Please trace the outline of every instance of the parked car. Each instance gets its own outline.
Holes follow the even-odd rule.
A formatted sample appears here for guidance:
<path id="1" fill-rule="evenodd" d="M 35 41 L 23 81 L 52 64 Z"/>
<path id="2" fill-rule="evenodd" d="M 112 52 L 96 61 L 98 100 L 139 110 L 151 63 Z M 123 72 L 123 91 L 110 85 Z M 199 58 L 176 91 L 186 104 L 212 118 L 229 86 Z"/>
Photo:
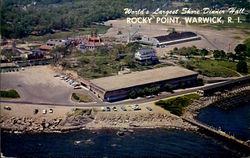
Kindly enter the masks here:
<path id="1" fill-rule="evenodd" d="M 112 110 L 117 111 L 117 108 L 115 106 L 111 108 L 114 109 Z"/>
<path id="2" fill-rule="evenodd" d="M 76 82 L 72 83 L 71 85 L 75 87 L 76 86 L 80 86 L 80 84 Z"/>
<path id="3" fill-rule="evenodd" d="M 152 108 L 148 106 L 146 108 L 147 110 L 152 111 Z"/>
<path id="4" fill-rule="evenodd" d="M 53 113 L 53 109 L 49 109 L 49 113 Z"/>
<path id="5" fill-rule="evenodd" d="M 146 96 L 147 100 L 148 99 L 156 97 L 153 95 L 149 95 L 151 96 Z"/>
<path id="6" fill-rule="evenodd" d="M 137 105 L 133 105 L 132 108 L 134 111 L 139 110 L 140 110 L 142 109 L 138 106 L 140 105 L 135 104 Z"/>
<path id="7" fill-rule="evenodd" d="M 57 74 L 55 75 L 53 76 L 55 77 L 59 77 L 59 75 Z"/>
<path id="8" fill-rule="evenodd" d="M 121 106 L 121 108 L 123 111 L 127 111 L 125 107 L 126 106 Z"/>
<path id="9" fill-rule="evenodd" d="M 74 89 L 81 89 L 81 86 L 75 86 Z"/>
<path id="10" fill-rule="evenodd" d="M 7 110 L 11 110 L 11 107 L 8 106 L 4 106 L 4 109 Z"/>
<path id="11" fill-rule="evenodd" d="M 34 112 L 32 113 L 37 114 L 39 110 L 38 109 L 34 109 Z"/>
<path id="12" fill-rule="evenodd" d="M 45 108 L 43 111 L 43 114 L 46 114 L 47 112 L 47 110 Z"/>
<path id="13" fill-rule="evenodd" d="M 105 107 L 101 107 L 101 110 L 104 111 L 105 111 Z"/>
<path id="14" fill-rule="evenodd" d="M 110 107 L 106 107 L 106 111 L 109 111 L 107 112 L 111 111 L 111 108 Z"/>

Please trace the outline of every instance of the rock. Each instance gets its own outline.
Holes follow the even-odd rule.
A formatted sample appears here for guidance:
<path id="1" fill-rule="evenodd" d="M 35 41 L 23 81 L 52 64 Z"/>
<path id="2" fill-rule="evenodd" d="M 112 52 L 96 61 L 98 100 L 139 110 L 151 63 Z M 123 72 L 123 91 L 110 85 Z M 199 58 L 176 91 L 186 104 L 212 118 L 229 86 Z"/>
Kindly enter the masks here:
<path id="1" fill-rule="evenodd" d="M 31 124 L 31 122 L 28 122 L 27 121 L 26 126 L 30 126 Z"/>
<path id="2" fill-rule="evenodd" d="M 118 145 L 116 144 L 112 144 L 111 147 L 116 147 Z"/>
<path id="3" fill-rule="evenodd" d="M 126 134 L 124 132 L 120 131 L 119 130 L 116 134 L 119 136 L 124 136 Z"/>
<path id="4" fill-rule="evenodd" d="M 85 144 L 89 144 L 90 145 L 95 143 L 90 139 L 87 139 L 85 142 Z"/>
<path id="5" fill-rule="evenodd" d="M 51 125 L 49 123 L 45 123 L 45 128 L 47 128 Z"/>
<path id="6" fill-rule="evenodd" d="M 40 126 L 39 131 L 43 131 L 44 129 L 45 128 L 41 127 Z"/>
<path id="7" fill-rule="evenodd" d="M 129 128 L 128 132 L 133 133 L 134 133 L 134 130 L 130 129 Z"/>
<path id="8" fill-rule="evenodd" d="M 18 131 L 14 131 L 14 134 L 19 134 L 23 132 Z"/>
<path id="9" fill-rule="evenodd" d="M 81 142 L 82 141 L 74 141 L 74 145 L 79 145 Z"/>
<path id="10" fill-rule="evenodd" d="M 13 119 L 13 124 L 16 124 L 17 122 L 17 120 L 15 119 Z"/>

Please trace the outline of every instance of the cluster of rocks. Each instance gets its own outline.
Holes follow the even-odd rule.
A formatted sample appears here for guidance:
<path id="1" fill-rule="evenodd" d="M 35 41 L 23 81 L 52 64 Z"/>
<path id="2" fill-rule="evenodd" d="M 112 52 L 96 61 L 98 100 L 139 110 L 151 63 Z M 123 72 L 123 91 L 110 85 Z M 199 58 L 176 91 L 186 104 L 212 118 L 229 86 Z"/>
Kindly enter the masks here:
<path id="1" fill-rule="evenodd" d="M 127 114 L 107 115 L 103 115 L 96 117 L 96 121 L 95 119 L 96 124 L 101 124 L 103 128 L 104 127 L 111 128 L 117 128 L 121 127 L 128 128 L 155 128 L 159 127 L 175 129 L 180 129 L 178 128 L 187 129 L 196 130 L 196 128 L 190 124 L 186 122 L 182 121 L 182 119 L 178 117 L 176 117 L 162 113 L 153 113 L 147 114 L 143 113 L 145 114 L 139 114 L 135 115 L 131 114 Z"/>
<path id="2" fill-rule="evenodd" d="M 7 131 L 13 133 L 43 133 L 41 132 L 48 133 L 57 133 L 70 131 L 75 130 L 79 130 L 83 128 L 85 128 L 86 124 L 90 122 L 94 119 L 92 115 L 87 111 L 88 112 L 79 113 L 74 113 L 74 112 L 63 119 L 61 118 L 57 118 L 49 120 L 39 118 L 29 117 L 1 117 L 1 128 L 5 131 Z"/>
<path id="3" fill-rule="evenodd" d="M 246 91 L 242 91 L 237 93 L 232 93 L 232 94 L 225 97 L 213 103 L 212 105 L 216 106 L 224 110 L 228 110 L 239 106 L 243 104 L 242 103 L 250 102 L 250 90 L 244 90 Z"/>
<path id="4" fill-rule="evenodd" d="M 23 133 L 27 132 L 31 133 L 50 132 L 58 132 L 60 125 L 60 121 L 61 123 L 62 119 L 54 119 L 47 121 L 44 119 L 40 121 L 36 119 L 27 117 L 11 117 L 9 118 L 1 119 L 1 128 L 7 131 L 15 133 Z"/>
<path id="5" fill-rule="evenodd" d="M 212 103 L 213 103 L 213 99 L 212 101 L 209 97 L 202 97 L 198 100 L 194 100 L 192 104 L 187 107 L 183 116 L 182 117 L 194 119 L 192 118 L 196 117 L 200 112 L 200 110 L 208 106 Z"/>

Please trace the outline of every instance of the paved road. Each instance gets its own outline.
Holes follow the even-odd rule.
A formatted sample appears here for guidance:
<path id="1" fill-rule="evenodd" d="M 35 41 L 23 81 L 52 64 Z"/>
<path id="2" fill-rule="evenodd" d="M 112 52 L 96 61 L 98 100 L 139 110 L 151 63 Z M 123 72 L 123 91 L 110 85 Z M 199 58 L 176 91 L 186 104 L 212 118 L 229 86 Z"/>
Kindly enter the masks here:
<path id="1" fill-rule="evenodd" d="M 27 101 L 9 100 L 1 100 L 0 102 L 3 103 L 9 103 L 24 104 L 41 105 L 45 105 L 62 106 L 70 106 L 75 107 L 73 106 L 80 107 L 97 107 L 104 106 L 117 105 L 134 104 L 138 104 L 155 101 L 161 99 L 163 99 L 169 97 L 185 94 L 195 92 L 202 87 L 196 87 L 198 88 L 194 88 L 181 91 L 173 93 L 167 93 L 157 96 L 156 96 L 153 98 L 143 98 L 127 100 L 116 102 L 111 103 L 107 102 L 89 103 L 74 103 L 76 104 L 68 103 L 63 103 L 45 102 L 33 102 Z"/>

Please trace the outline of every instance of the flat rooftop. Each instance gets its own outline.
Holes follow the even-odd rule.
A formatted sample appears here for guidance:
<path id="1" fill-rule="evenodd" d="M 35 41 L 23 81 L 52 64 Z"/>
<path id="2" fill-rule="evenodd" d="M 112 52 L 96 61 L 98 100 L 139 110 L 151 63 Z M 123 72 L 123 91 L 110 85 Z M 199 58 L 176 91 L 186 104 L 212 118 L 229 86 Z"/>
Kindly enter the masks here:
<path id="1" fill-rule="evenodd" d="M 179 40 L 181 39 L 193 37 L 197 36 L 198 35 L 192 32 L 182 32 L 180 33 L 171 33 L 167 35 L 159 36 L 155 37 L 160 43 L 163 42 L 171 41 L 175 40 Z"/>
<path id="2" fill-rule="evenodd" d="M 197 74 L 197 73 L 187 69 L 177 66 L 166 66 L 168 67 L 156 68 L 158 69 L 153 69 L 142 71 L 133 72 L 129 74 L 118 75 L 114 76 L 106 77 L 95 79 L 90 80 L 92 83 L 99 87 L 104 89 L 106 91 L 115 90 L 125 88 L 133 87 L 135 86 L 147 84 L 160 81 L 183 77 Z"/>

